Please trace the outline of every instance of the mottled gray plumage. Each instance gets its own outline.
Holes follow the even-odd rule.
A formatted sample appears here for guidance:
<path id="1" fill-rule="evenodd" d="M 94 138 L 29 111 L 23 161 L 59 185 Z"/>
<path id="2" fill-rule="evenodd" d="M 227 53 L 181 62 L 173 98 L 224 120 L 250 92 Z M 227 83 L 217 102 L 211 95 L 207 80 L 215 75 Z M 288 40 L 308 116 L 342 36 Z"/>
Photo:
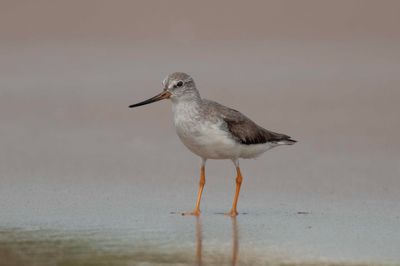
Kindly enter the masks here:
<path id="1" fill-rule="evenodd" d="M 167 76 L 165 81 L 174 80 L 179 80 L 177 81 L 181 80 L 185 82 L 190 80 L 193 81 L 193 78 L 189 75 L 185 73 L 181 72 L 176 72 L 174 73 L 173 73 Z"/>
<path id="2" fill-rule="evenodd" d="M 227 107 L 220 104 L 214 101 L 203 99 L 202 109 L 204 113 L 204 117 L 216 116 L 221 118 L 225 121 L 226 125 L 226 129 L 231 133 L 235 140 L 242 144 L 248 145 L 257 144 L 261 144 L 269 142 L 274 143 L 283 142 L 286 144 L 292 144 L 297 141 L 291 139 L 291 137 L 286 135 L 270 131 L 263 128 L 259 126 L 254 122 L 250 119 L 238 111 Z"/>
<path id="3" fill-rule="evenodd" d="M 230 133 L 232 139 L 239 144 L 248 145 L 263 144 L 267 143 L 274 144 L 283 144 L 290 145 L 297 142 L 287 135 L 270 131 L 259 126 L 250 119 L 236 110 L 232 109 L 210 100 L 202 99 L 191 76 L 182 72 L 176 72 L 167 76 L 163 81 L 164 93 L 163 93 L 143 102 L 130 106 L 134 107 L 146 104 L 163 99 L 166 94 L 175 104 L 182 102 L 189 102 L 196 108 L 200 115 L 196 115 L 196 112 L 193 113 L 189 123 L 193 123 L 197 120 L 206 120 L 210 122 L 218 123 L 222 120 L 224 123 L 220 129 Z"/>
<path id="4" fill-rule="evenodd" d="M 195 86 L 193 78 L 187 74 L 182 72 L 176 72 L 174 73 L 169 75 L 164 79 L 163 84 L 164 86 L 170 83 L 171 82 L 181 81 L 185 84 L 185 88 L 189 89 Z"/>
<path id="5" fill-rule="evenodd" d="M 200 203 L 203 190 L 205 183 L 205 164 L 208 159 L 230 159 L 235 165 L 237 174 L 235 195 L 231 209 L 227 214 L 231 216 L 237 216 L 237 205 L 241 184 L 243 179 L 239 165 L 239 158 L 249 159 L 250 158 L 256 158 L 268 150 L 280 145 L 290 145 L 296 142 L 286 135 L 270 131 L 261 127 L 244 115 L 237 111 L 213 101 L 202 99 L 193 79 L 187 73 L 177 72 L 167 76 L 163 82 L 163 91 L 159 94 L 149 99 L 129 106 L 132 108 L 152 103 L 164 99 L 170 99 L 172 103 L 173 121 L 178 135 L 184 145 L 195 154 L 201 157 L 202 161 L 198 194 L 195 209 L 191 212 L 182 214 L 200 215 Z"/>

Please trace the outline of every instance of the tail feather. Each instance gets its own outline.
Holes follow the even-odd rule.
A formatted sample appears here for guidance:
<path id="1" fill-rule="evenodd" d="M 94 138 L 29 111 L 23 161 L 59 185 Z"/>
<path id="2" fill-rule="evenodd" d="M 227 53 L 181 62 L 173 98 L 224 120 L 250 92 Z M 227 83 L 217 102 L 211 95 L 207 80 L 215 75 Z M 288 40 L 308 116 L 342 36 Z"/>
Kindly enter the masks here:
<path id="1" fill-rule="evenodd" d="M 292 145 L 296 143 L 297 141 L 292 139 L 289 137 L 286 139 L 284 139 L 277 142 L 278 144 L 287 145 Z"/>

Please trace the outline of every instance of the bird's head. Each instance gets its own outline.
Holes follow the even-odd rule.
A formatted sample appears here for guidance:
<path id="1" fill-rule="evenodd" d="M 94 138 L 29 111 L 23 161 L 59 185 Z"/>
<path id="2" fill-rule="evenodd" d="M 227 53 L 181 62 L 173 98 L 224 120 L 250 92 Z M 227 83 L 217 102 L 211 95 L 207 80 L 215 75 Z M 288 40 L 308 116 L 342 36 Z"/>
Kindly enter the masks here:
<path id="1" fill-rule="evenodd" d="M 162 84 L 163 86 L 163 91 L 159 94 L 149 99 L 139 103 L 129 106 L 131 108 L 140 106 L 148 104 L 165 99 L 171 99 L 172 102 L 176 102 L 184 100 L 193 100 L 200 99 L 200 95 L 196 88 L 194 81 L 192 77 L 185 73 L 180 72 L 176 72 L 169 75 L 164 79 Z"/>

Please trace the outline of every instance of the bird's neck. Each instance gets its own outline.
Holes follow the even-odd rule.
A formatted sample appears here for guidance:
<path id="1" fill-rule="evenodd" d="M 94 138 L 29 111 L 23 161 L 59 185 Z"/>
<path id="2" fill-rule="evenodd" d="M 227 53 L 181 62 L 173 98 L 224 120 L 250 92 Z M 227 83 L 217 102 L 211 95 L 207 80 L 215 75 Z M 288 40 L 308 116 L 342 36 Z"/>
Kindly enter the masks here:
<path id="1" fill-rule="evenodd" d="M 202 102 L 202 99 L 198 91 L 196 90 L 192 90 L 194 91 L 187 92 L 184 94 L 180 96 L 175 98 L 176 97 L 171 98 L 171 100 L 174 105 L 178 105 L 182 104 L 196 106 L 200 106 Z"/>
<path id="2" fill-rule="evenodd" d="M 184 117 L 190 117 L 194 115 L 196 115 L 200 112 L 202 104 L 202 100 L 198 92 L 192 95 L 185 95 L 176 99 L 172 99 L 173 107 L 173 111 L 175 118 Z"/>

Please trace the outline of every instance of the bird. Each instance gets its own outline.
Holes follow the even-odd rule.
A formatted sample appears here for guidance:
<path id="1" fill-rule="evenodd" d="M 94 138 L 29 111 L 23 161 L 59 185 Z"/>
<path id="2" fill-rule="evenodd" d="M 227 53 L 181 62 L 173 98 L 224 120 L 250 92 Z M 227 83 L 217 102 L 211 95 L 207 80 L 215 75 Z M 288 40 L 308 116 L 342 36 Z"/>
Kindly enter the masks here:
<path id="1" fill-rule="evenodd" d="M 237 205 L 240 191 L 243 178 L 239 164 L 239 159 L 246 159 L 255 158 L 267 151 L 277 146 L 286 145 L 291 145 L 297 142 L 289 136 L 284 134 L 278 133 L 265 129 L 254 122 L 249 118 L 238 111 L 211 100 L 203 99 L 200 95 L 193 78 L 188 74 L 181 72 L 176 72 L 169 75 L 163 80 L 162 85 L 163 89 L 161 93 L 149 99 L 129 106 L 131 108 L 142 106 L 165 99 L 169 99 L 172 103 L 173 120 L 177 134 L 184 145 L 192 152 L 201 158 L 200 178 L 196 203 L 194 210 L 189 212 L 182 213 L 182 215 L 189 215 L 200 216 L 200 204 L 202 195 L 206 180 L 205 171 L 206 161 L 209 159 L 226 159 L 232 161 L 236 169 L 236 187 L 231 209 L 226 214 L 233 217 L 238 216 Z"/>

